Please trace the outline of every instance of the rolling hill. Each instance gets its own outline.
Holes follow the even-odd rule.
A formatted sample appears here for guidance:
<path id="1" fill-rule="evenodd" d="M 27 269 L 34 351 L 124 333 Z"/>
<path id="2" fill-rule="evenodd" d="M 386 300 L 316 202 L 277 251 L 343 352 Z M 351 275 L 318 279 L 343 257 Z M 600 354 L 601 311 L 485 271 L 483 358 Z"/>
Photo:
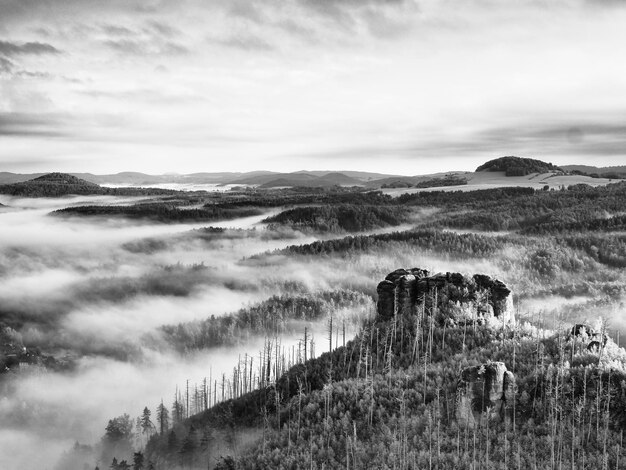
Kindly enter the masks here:
<path id="1" fill-rule="evenodd" d="M 525 176 L 532 173 L 544 173 L 554 171 L 561 171 L 561 169 L 551 163 L 547 163 L 540 160 L 511 156 L 505 156 L 487 162 L 476 169 L 476 172 L 488 171 L 495 172 L 505 172 L 506 176 Z"/>
<path id="2" fill-rule="evenodd" d="M 0 194 L 25 197 L 59 197 L 71 195 L 112 195 L 123 196 L 146 195 L 157 195 L 172 194 L 176 192 L 160 189 L 134 188 L 108 188 L 66 173 L 53 172 L 29 180 L 8 184 L 0 185 Z"/>

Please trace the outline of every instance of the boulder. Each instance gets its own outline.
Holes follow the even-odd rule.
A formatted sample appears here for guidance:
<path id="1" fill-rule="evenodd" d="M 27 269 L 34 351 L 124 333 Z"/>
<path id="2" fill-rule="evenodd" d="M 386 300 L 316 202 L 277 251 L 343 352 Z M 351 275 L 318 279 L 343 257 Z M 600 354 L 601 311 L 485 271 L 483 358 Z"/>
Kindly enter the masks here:
<path id="1" fill-rule="evenodd" d="M 515 379 L 513 373 L 508 370 L 503 362 L 489 362 L 478 366 L 469 367 L 463 370 L 457 386 L 457 402 L 456 415 L 457 421 L 461 427 L 472 427 L 489 420 L 502 420 L 510 416 L 515 398 Z"/>
<path id="2" fill-rule="evenodd" d="M 590 341 L 587 345 L 587 351 L 594 353 L 598 353 L 601 349 L 601 345 L 599 341 L 598 341 L 592 340 L 594 341 Z"/>
<path id="3" fill-rule="evenodd" d="M 570 338 L 577 342 L 587 349 L 587 351 L 594 353 L 598 353 L 602 348 L 606 346 L 609 339 L 608 335 L 594 331 L 591 327 L 585 324 L 576 324 L 572 326 L 569 334 Z"/>

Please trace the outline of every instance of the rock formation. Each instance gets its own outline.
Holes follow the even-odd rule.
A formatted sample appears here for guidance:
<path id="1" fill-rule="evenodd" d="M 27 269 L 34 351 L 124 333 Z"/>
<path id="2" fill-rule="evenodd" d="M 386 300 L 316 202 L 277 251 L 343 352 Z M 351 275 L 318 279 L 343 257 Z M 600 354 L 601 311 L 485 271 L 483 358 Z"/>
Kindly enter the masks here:
<path id="1" fill-rule="evenodd" d="M 597 353 L 606 345 L 609 339 L 608 335 L 597 332 L 589 326 L 584 324 L 575 324 L 570 331 L 570 339 L 586 347 L 587 351 Z"/>
<path id="2" fill-rule="evenodd" d="M 457 386 L 457 402 L 456 415 L 457 421 L 461 427 L 472 427 L 486 420 L 503 420 L 513 411 L 513 405 L 515 398 L 515 379 L 513 373 L 508 370 L 503 362 L 490 362 L 477 366 L 469 367 L 463 370 Z"/>
<path id="3" fill-rule="evenodd" d="M 439 320 L 455 322 L 464 319 L 484 321 L 495 318 L 502 322 L 508 323 L 514 320 L 510 290 L 500 281 L 485 275 L 477 274 L 470 278 L 458 273 L 441 273 L 432 275 L 426 270 L 414 268 L 412 269 L 399 269 L 389 274 L 377 287 L 378 299 L 377 308 L 379 317 L 384 320 L 390 319 L 399 314 L 414 313 L 423 305 L 427 313 L 437 315 Z"/>

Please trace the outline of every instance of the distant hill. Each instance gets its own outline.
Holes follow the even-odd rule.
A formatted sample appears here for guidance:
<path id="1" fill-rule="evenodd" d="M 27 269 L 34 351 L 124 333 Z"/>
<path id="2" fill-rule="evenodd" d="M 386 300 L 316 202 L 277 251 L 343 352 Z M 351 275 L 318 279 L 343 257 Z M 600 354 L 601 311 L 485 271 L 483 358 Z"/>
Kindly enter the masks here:
<path id="1" fill-rule="evenodd" d="M 511 156 L 507 156 L 491 160 L 480 166 L 476 170 L 476 172 L 488 171 L 495 172 L 505 172 L 506 176 L 524 176 L 533 173 L 545 173 L 553 171 L 560 171 L 561 169 L 553 164 L 534 159 Z"/>
<path id="2" fill-rule="evenodd" d="M 368 182 L 365 186 L 373 188 L 409 188 L 424 187 L 433 185 L 442 186 L 446 186 L 449 184 L 439 184 L 444 180 L 448 181 L 453 180 L 459 185 L 465 184 L 464 180 L 466 179 L 467 172 L 445 172 L 443 173 L 436 173 L 427 175 L 405 176 L 393 176 Z"/>
<path id="3" fill-rule="evenodd" d="M 566 165 L 560 167 L 567 171 L 572 171 L 595 172 L 608 172 L 612 171 L 619 172 L 626 172 L 626 165 L 617 166 L 601 167 L 586 165 Z"/>
<path id="4" fill-rule="evenodd" d="M 102 188 L 96 184 L 90 182 L 65 173 L 50 173 L 27 181 L 4 185 L 0 186 L 0 193 L 16 196 L 37 197 L 53 197 L 74 194 L 86 195 L 89 194 L 98 194 L 102 193 Z"/>
<path id="5" fill-rule="evenodd" d="M 50 185 L 82 186 L 96 188 L 100 187 L 96 184 L 66 173 L 55 172 L 40 176 L 29 181 L 30 184 L 34 185 L 38 184 L 43 185 L 49 184 Z"/>
<path id="6" fill-rule="evenodd" d="M 308 187 L 320 187 L 343 186 L 359 186 L 364 183 L 357 179 L 353 178 L 341 173 L 329 173 L 322 176 L 317 176 L 307 173 L 292 173 L 283 175 L 277 178 L 270 179 L 259 186 L 262 188 L 283 187 L 287 186 Z M 268 180 L 268 177 L 263 178 Z"/>
<path id="7" fill-rule="evenodd" d="M 290 173 L 285 173 L 270 171 L 232 172 L 199 172 L 187 174 L 168 174 L 154 175 L 137 172 L 122 172 L 114 174 L 97 175 L 90 173 L 67 173 L 71 175 L 89 182 L 104 185 L 135 186 L 139 187 L 172 184 L 239 184 L 260 185 L 269 183 L 273 180 L 284 178 L 292 185 L 298 186 L 321 177 L 318 186 L 327 186 L 332 183 L 342 185 L 370 183 L 387 178 L 398 178 L 399 176 L 377 173 L 347 170 L 338 172 L 328 171 L 301 171 Z M 46 173 L 23 174 L 7 172 L 0 172 L 0 185 L 25 182 L 46 174 Z M 270 185 L 271 188 L 277 185 Z"/>
<path id="8" fill-rule="evenodd" d="M 585 175 L 597 178 L 626 179 L 626 165 L 621 166 L 601 167 L 582 165 L 569 165 L 561 167 L 564 170 L 574 174 Z"/>
<path id="9" fill-rule="evenodd" d="M 0 194 L 5 194 L 14 196 L 31 197 L 60 197 L 70 195 L 118 195 L 123 196 L 171 194 L 176 192 L 159 189 L 135 188 L 107 188 L 67 173 L 54 172 L 36 177 L 27 181 L 18 182 L 10 184 L 0 185 Z"/>
<path id="10" fill-rule="evenodd" d="M 43 175 L 45 173 L 22 174 L 7 172 L 0 172 L 0 185 L 17 183 L 27 181 Z"/>

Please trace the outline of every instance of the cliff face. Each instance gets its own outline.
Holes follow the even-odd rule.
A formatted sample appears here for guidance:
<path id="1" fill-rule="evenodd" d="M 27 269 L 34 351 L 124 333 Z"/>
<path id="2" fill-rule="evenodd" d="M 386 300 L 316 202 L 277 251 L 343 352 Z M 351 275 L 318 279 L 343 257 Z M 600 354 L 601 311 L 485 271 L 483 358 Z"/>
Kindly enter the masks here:
<path id="1" fill-rule="evenodd" d="M 457 399 L 456 418 L 461 427 L 473 427 L 483 420 L 500 420 L 506 418 L 512 411 L 515 398 L 515 379 L 513 373 L 508 370 L 503 362 L 492 362 L 477 366 L 469 367 L 463 370 L 457 388 Z"/>
<path id="2" fill-rule="evenodd" d="M 384 320 L 393 318 L 397 315 L 415 313 L 423 304 L 427 314 L 435 315 L 441 323 L 448 322 L 456 323 L 469 320 L 481 322 L 488 322 L 496 319 L 500 322 L 511 324 L 514 320 L 511 292 L 502 281 L 478 273 L 472 277 L 467 277 L 459 273 L 442 273 L 431 275 L 428 271 L 417 268 L 411 269 L 399 269 L 389 274 L 377 287 L 378 297 L 377 309 L 379 317 Z"/>

